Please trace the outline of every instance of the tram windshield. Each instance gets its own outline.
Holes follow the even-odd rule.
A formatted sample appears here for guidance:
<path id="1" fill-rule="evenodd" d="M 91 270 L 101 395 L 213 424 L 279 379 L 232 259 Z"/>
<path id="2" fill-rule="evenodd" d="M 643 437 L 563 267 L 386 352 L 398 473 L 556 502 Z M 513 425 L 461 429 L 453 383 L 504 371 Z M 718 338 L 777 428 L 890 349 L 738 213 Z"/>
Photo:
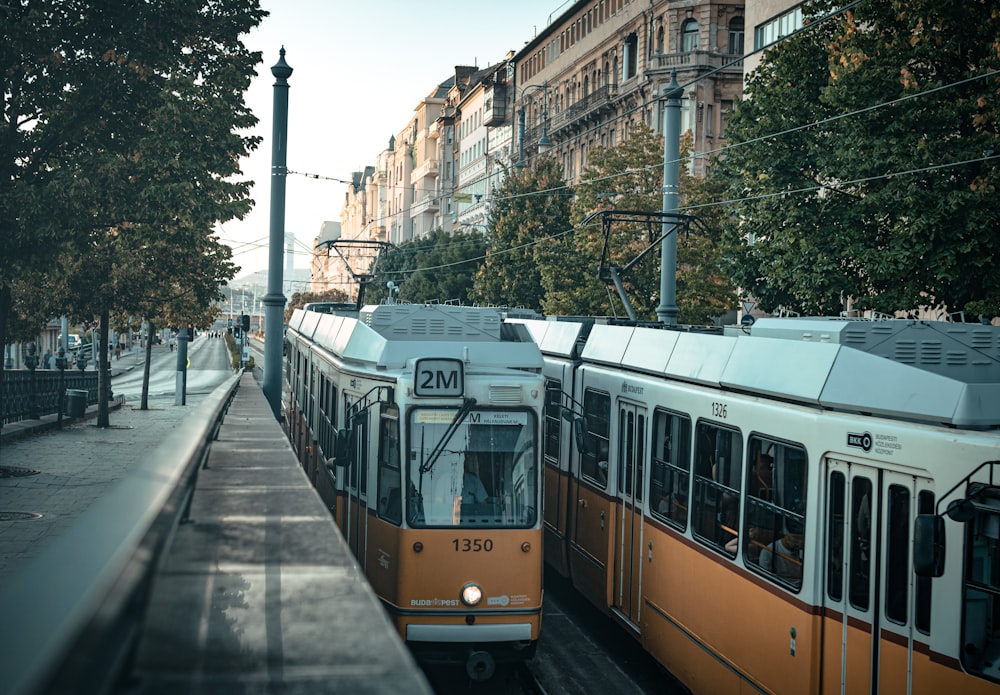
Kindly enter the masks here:
<path id="1" fill-rule="evenodd" d="M 538 485 L 536 423 L 529 411 L 468 408 L 416 408 L 410 411 L 408 433 L 408 464 L 409 488 L 407 518 L 411 526 L 431 527 L 532 527 L 537 521 Z"/>

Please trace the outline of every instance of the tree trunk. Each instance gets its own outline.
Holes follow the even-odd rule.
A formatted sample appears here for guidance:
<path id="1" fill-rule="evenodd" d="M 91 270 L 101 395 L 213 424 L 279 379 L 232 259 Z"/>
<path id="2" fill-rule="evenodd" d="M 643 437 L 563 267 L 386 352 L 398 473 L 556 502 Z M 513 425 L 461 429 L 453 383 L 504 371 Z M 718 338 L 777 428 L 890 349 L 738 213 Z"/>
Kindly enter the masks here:
<path id="1" fill-rule="evenodd" d="M 97 356 L 96 365 L 98 369 L 98 410 L 97 427 L 106 428 L 110 426 L 109 411 L 109 403 L 111 391 L 110 382 L 110 365 L 108 359 L 109 329 L 109 312 L 106 308 L 100 315 L 100 321 L 98 347 L 99 352 Z"/>
<path id="2" fill-rule="evenodd" d="M 151 358 L 151 352 L 153 337 L 155 330 L 155 326 L 152 320 L 148 320 L 147 332 L 145 350 L 145 358 L 143 368 L 143 377 L 140 406 L 140 410 L 148 410 L 148 402 L 149 382 Z"/>
<path id="3" fill-rule="evenodd" d="M 3 413 L 3 392 L 4 376 L 5 367 L 2 361 L 5 357 L 5 353 L 7 329 L 7 320 L 12 299 L 12 293 L 9 285 L 5 284 L 0 287 L 0 429 L 3 425 L 2 411 Z"/>

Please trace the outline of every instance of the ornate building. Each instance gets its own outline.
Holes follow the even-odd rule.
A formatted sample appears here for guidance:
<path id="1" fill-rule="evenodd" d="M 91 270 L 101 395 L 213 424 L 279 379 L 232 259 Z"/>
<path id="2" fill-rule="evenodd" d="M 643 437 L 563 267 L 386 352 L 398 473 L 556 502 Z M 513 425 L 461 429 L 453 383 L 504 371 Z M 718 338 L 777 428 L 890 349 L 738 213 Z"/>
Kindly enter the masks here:
<path id="1" fill-rule="evenodd" d="M 691 174 L 705 175 L 711 155 L 723 146 L 726 114 L 743 91 L 744 3 L 736 0 L 580 0 L 569 5 L 547 28 L 498 63 L 486 68 L 460 66 L 417 105 L 408 123 L 376 158 L 375 166 L 353 175 L 341 213 L 341 237 L 402 244 L 436 229 L 486 228 L 492 195 L 507 173 L 527 164 L 542 151 L 561 160 L 568 183 L 578 182 L 593 147 L 613 147 L 627 137 L 631 125 L 642 122 L 661 133 L 663 90 L 674 73 L 683 89 L 681 132 L 690 132 L 693 144 Z M 327 275 L 342 283 L 351 281 L 344 264 L 333 258 Z"/>

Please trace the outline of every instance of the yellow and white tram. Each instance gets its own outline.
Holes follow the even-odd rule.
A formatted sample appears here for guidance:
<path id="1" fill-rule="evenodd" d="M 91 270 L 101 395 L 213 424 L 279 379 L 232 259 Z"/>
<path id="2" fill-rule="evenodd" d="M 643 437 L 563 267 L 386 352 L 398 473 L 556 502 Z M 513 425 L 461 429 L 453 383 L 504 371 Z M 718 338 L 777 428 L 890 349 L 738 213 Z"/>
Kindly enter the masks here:
<path id="1" fill-rule="evenodd" d="M 546 561 L 570 577 L 575 587 L 629 630 L 657 660 L 696 693 L 1000 693 L 1000 327 L 967 324 L 829 319 L 762 319 L 750 328 L 734 327 L 724 335 L 566 321 L 523 320 L 545 354 L 546 396 L 544 427 Z"/>
<path id="2" fill-rule="evenodd" d="M 397 628 L 417 657 L 430 661 L 464 661 L 471 677 L 482 679 L 491 676 L 495 662 L 531 658 L 539 635 L 542 607 L 541 457 L 539 435 L 544 392 L 541 352 L 523 326 L 504 324 L 496 310 L 445 305 L 392 304 L 366 307 L 352 316 L 296 310 L 287 328 L 286 374 L 289 398 L 286 411 L 290 440 Z"/>

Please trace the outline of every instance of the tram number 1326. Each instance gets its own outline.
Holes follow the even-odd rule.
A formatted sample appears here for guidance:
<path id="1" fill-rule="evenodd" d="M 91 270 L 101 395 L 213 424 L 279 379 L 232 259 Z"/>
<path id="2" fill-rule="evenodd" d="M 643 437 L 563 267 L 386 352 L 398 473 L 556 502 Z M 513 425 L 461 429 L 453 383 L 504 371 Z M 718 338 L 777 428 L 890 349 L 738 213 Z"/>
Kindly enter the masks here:
<path id="1" fill-rule="evenodd" d="M 468 538 L 454 538 L 453 542 L 456 552 L 491 552 L 493 549 L 493 542 L 490 538 L 482 539 L 476 538 L 472 539 Z"/>

